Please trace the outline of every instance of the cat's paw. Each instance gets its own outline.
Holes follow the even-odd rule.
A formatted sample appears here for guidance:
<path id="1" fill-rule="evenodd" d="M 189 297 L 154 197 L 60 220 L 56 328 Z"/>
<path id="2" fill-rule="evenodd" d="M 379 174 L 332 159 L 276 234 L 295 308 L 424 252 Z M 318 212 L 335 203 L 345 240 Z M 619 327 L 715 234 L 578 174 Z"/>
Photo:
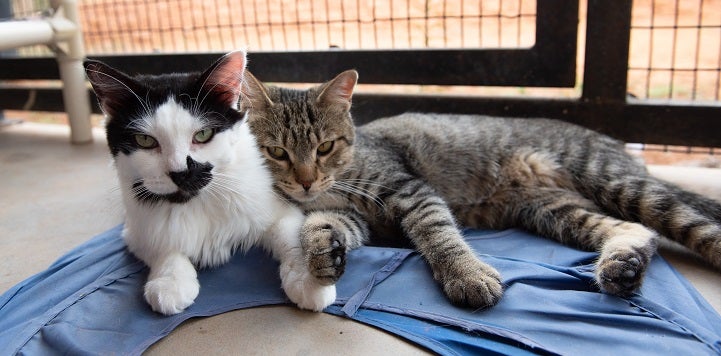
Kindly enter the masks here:
<path id="1" fill-rule="evenodd" d="M 503 293 L 503 287 L 500 276 L 496 270 L 489 266 L 484 265 L 480 268 L 467 269 L 461 273 L 455 273 L 455 276 L 445 277 L 441 281 L 445 294 L 454 305 L 479 309 L 490 307 L 498 303 Z"/>
<path id="2" fill-rule="evenodd" d="M 328 224 L 314 229 L 304 229 L 302 233 L 303 248 L 310 273 L 314 276 L 321 285 L 330 285 L 335 284 L 344 272 L 346 263 L 346 251 L 347 249 L 345 235 Z"/>
<path id="3" fill-rule="evenodd" d="M 321 285 L 316 279 L 311 276 L 304 277 L 290 277 L 282 281 L 284 291 L 290 300 L 297 305 L 300 309 L 304 309 L 319 312 L 334 302 L 336 298 L 336 290 L 335 285 Z"/>
<path id="4" fill-rule="evenodd" d="M 199 292 L 200 287 L 197 278 L 177 278 L 165 276 L 150 280 L 145 284 L 144 293 L 145 299 L 154 311 L 162 314 L 169 315 L 180 313 L 193 303 Z"/>
<path id="5" fill-rule="evenodd" d="M 596 282 L 602 291 L 614 295 L 624 297 L 630 296 L 633 292 L 640 288 L 645 271 L 651 259 L 641 252 L 634 249 L 624 249 L 626 250 L 616 251 L 605 256 L 603 254 L 597 262 L 595 276 Z"/>

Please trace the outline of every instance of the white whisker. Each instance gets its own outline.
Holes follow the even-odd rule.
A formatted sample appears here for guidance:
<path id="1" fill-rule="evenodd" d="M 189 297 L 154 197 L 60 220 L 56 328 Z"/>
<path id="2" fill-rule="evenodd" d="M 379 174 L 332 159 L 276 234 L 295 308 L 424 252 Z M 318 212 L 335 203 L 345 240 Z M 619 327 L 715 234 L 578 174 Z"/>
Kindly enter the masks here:
<path id="1" fill-rule="evenodd" d="M 354 184 L 358 183 L 362 184 L 369 185 L 381 188 L 388 190 L 394 190 L 384 185 L 371 180 L 361 179 L 343 179 L 340 181 Z"/>
<path id="2" fill-rule="evenodd" d="M 361 187 L 342 181 L 336 181 L 331 187 L 331 189 L 334 189 L 357 195 L 368 199 L 377 205 L 380 209 L 385 209 L 385 205 L 383 201 L 376 194 L 369 190 L 365 188 Z"/>

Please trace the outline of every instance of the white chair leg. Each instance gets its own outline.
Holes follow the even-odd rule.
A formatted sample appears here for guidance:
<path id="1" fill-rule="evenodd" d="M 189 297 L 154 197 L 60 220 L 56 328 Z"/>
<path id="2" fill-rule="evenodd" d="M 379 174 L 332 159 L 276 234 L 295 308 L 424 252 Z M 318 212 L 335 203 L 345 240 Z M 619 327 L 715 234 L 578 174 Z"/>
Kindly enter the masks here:
<path id="1" fill-rule="evenodd" d="M 67 19 L 74 24 L 73 29 L 68 35 L 64 28 L 56 28 L 57 37 L 62 37 L 62 41 L 58 42 L 54 50 L 58 61 L 60 78 L 63 83 L 63 100 L 69 120 L 71 135 L 71 142 L 77 144 L 93 142 L 92 129 L 90 118 L 91 109 L 82 62 L 85 56 L 81 29 L 78 22 L 77 0 L 53 0 L 52 4 L 56 10 L 56 14 L 64 18 L 58 23 L 65 25 Z"/>

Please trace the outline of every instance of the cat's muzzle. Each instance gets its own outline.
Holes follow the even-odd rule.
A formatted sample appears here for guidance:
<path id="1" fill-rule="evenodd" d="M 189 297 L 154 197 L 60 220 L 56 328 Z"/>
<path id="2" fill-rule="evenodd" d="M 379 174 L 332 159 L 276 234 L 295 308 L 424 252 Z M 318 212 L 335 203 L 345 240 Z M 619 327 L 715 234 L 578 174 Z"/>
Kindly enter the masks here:
<path id="1" fill-rule="evenodd" d="M 188 169 L 181 171 L 169 172 L 168 176 L 178 188 L 176 192 L 164 194 L 160 194 L 152 192 L 145 187 L 142 181 L 137 182 L 132 186 L 136 197 L 140 202 L 154 203 L 164 201 L 172 203 L 184 203 L 190 200 L 198 194 L 202 188 L 209 184 L 212 179 L 212 173 L 213 165 L 209 163 L 200 163 L 187 156 L 187 165 Z"/>

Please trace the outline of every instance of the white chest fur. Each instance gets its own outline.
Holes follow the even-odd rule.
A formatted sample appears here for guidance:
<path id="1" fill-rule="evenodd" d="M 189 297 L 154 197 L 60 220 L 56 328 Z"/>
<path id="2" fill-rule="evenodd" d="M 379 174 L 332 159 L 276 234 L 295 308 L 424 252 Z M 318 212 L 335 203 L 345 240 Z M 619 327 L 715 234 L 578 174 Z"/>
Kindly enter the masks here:
<path id="1" fill-rule="evenodd" d="M 211 142 L 204 145 L 192 144 L 193 133 L 199 129 L 199 122 L 171 100 L 156 110 L 155 116 L 144 121 L 144 131 L 156 136 L 160 148 L 152 150 L 137 150 L 127 155 L 121 153 L 116 158 L 116 166 L 127 215 L 124 233 L 124 238 L 131 252 L 147 263 L 158 257 L 171 251 L 183 254 L 199 267 L 217 266 L 227 261 L 235 249 L 246 249 L 257 243 L 263 232 L 272 224 L 275 199 L 272 190 L 272 181 L 246 124 L 241 122 L 230 129 L 217 133 Z M 185 168 L 178 167 L 187 155 L 197 161 L 212 163 L 211 180 L 198 194 L 187 202 L 175 203 L 164 201 L 150 202 L 138 200 L 132 185 L 141 180 L 147 189 L 158 194 L 172 193 L 177 188 L 168 175 L 169 171 Z"/>

